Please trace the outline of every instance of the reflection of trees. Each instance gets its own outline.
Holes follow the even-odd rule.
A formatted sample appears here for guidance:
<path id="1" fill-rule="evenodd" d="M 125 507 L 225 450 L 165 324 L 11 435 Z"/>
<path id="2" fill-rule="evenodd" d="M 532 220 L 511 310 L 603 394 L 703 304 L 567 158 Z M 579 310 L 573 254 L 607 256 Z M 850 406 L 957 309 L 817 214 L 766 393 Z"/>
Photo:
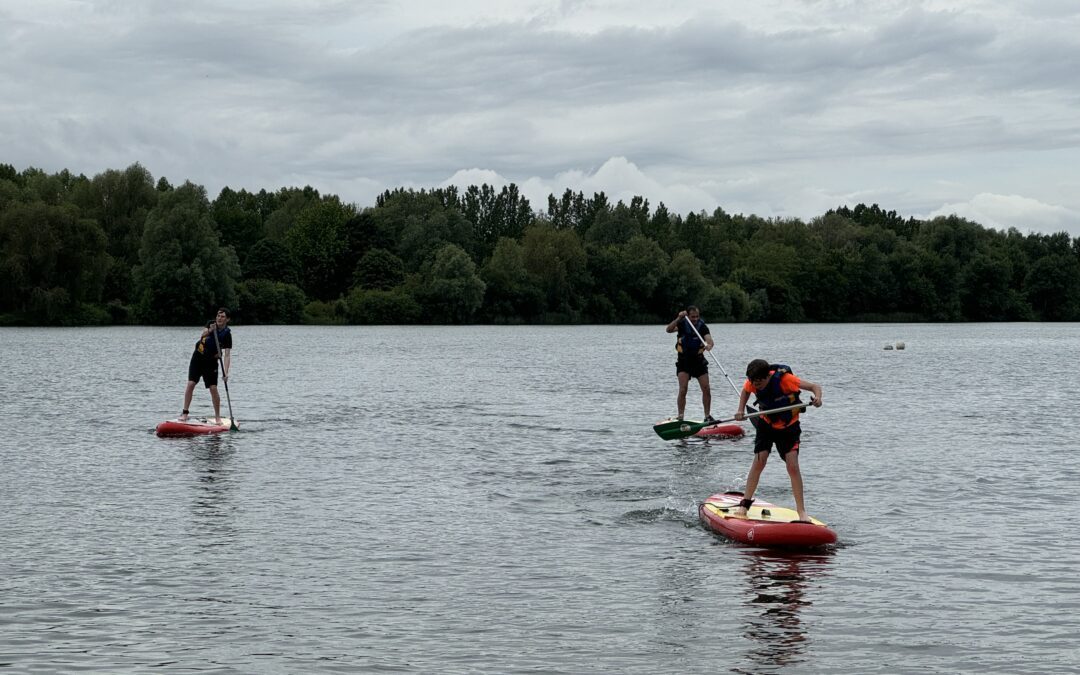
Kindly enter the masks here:
<path id="1" fill-rule="evenodd" d="M 753 672 L 800 663 L 808 641 L 800 616 L 802 608 L 813 604 L 806 592 L 813 580 L 824 576 L 831 557 L 825 554 L 797 554 L 755 549 L 744 551 L 745 570 L 749 583 L 745 604 L 757 610 L 749 615 L 745 635 L 753 645 L 747 656 L 751 664 L 746 671 L 736 668 L 735 672 Z"/>

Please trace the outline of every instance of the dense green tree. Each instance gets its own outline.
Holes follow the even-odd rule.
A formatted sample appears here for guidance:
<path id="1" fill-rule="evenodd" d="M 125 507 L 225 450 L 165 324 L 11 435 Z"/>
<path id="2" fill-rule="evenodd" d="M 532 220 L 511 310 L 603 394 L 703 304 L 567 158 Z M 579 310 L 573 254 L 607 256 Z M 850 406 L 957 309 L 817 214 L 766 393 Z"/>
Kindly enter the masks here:
<path id="1" fill-rule="evenodd" d="M 959 298 L 963 318 L 972 321 L 991 321 L 1012 320 L 1021 319 L 1020 294 L 1009 286 L 1012 275 L 1011 262 L 1006 258 L 979 253 L 959 272 Z"/>
<path id="2" fill-rule="evenodd" d="M 352 269 L 344 271 L 341 258 L 348 248 L 344 233 L 344 225 L 355 213 L 353 207 L 341 203 L 337 197 L 329 197 L 311 203 L 297 215 L 295 226 L 285 234 L 284 244 L 300 267 L 301 287 L 308 296 L 323 300 L 329 300 L 340 296 L 347 288 Z"/>
<path id="3" fill-rule="evenodd" d="M 235 283 L 241 274 L 233 249 L 221 245 L 204 188 L 185 181 L 179 188 L 160 193 L 157 205 L 148 214 L 140 251 L 140 262 L 133 272 L 136 294 L 136 315 L 140 321 L 156 324 L 196 324 L 206 321 L 220 305 L 235 305 Z"/>
<path id="4" fill-rule="evenodd" d="M 106 234 L 110 259 L 104 293 L 105 297 L 122 305 L 129 304 L 133 294 L 132 269 L 138 264 L 143 232 L 148 213 L 157 203 L 159 193 L 155 190 L 153 176 L 137 162 L 123 171 L 108 170 L 79 186 L 74 191 L 73 200 L 86 216 L 97 220 Z"/>
<path id="5" fill-rule="evenodd" d="M 711 287 L 704 294 L 698 305 L 710 323 L 732 322 L 741 322 L 747 320 L 751 312 L 751 305 L 750 296 L 739 286 L 731 282 L 726 282 L 717 287 Z M 760 301 L 763 303 L 759 311 L 760 317 L 768 317 L 767 297 Z M 764 296 L 764 290 L 759 292 Z"/>
<path id="6" fill-rule="evenodd" d="M 300 324 L 303 320 L 303 311 L 307 301 L 301 289 L 293 284 L 273 281 L 263 278 L 244 280 L 237 285 L 237 308 L 234 314 L 235 319 L 246 324 Z"/>
<path id="7" fill-rule="evenodd" d="M 546 225 L 537 225 L 526 230 L 522 244 L 526 269 L 545 296 L 547 312 L 558 316 L 563 321 L 574 321 L 578 315 L 581 299 L 591 286 L 591 280 L 587 267 L 587 257 L 579 236 L 572 230 L 558 230 Z"/>
<path id="8" fill-rule="evenodd" d="M 244 190 L 236 192 L 225 186 L 213 202 L 211 211 L 221 236 L 222 244 L 233 248 L 240 260 L 245 260 L 252 247 L 266 236 L 260 202 L 256 196 Z"/>
<path id="9" fill-rule="evenodd" d="M 398 238 L 397 223 L 384 212 L 377 208 L 367 208 L 360 211 L 346 222 L 345 229 L 345 234 L 347 249 L 347 261 L 352 261 L 353 268 L 366 253 L 373 249 L 381 249 L 393 252 L 397 250 Z"/>
<path id="10" fill-rule="evenodd" d="M 424 216 L 410 215 L 403 222 L 400 231 L 397 253 L 406 264 L 408 271 L 414 271 L 430 260 L 434 254 L 448 244 L 453 244 L 467 253 L 473 249 L 471 225 L 457 209 L 443 209 Z"/>
<path id="11" fill-rule="evenodd" d="M 549 195 L 546 213 L 535 214 L 515 186 L 388 190 L 372 206 L 360 209 L 309 187 L 252 193 L 224 188 L 211 205 L 200 187 L 186 183 L 175 189 L 163 176 L 156 181 L 138 164 L 93 176 L 0 165 L 0 323 L 185 322 L 199 320 L 239 292 L 238 320 L 375 323 L 388 320 L 455 322 L 654 322 L 693 302 L 713 321 L 984 320 L 1075 320 L 1080 314 L 1080 238 L 1065 233 L 1025 234 L 1013 227 L 998 231 L 953 215 L 918 221 L 874 205 L 840 206 L 811 221 L 729 214 L 720 208 L 680 216 L 660 204 L 653 213 L 643 195 L 613 204 L 604 193 Z M 242 259 L 244 284 L 235 290 L 236 258 Z"/>
<path id="12" fill-rule="evenodd" d="M 675 252 L 668 266 L 666 275 L 657 287 L 657 301 L 661 304 L 660 316 L 670 316 L 691 304 L 702 306 L 714 287 L 713 283 L 705 276 L 702 263 L 692 251 L 685 249 Z"/>
<path id="13" fill-rule="evenodd" d="M 642 208 L 646 214 L 648 209 L 647 202 L 643 205 L 636 199 L 633 208 L 627 207 L 620 201 L 613 210 L 604 210 L 596 213 L 592 223 L 587 230 L 584 237 L 585 241 L 602 246 L 627 244 L 632 238 L 640 235 L 642 231 L 642 221 L 648 219 L 642 217 Z"/>
<path id="14" fill-rule="evenodd" d="M 400 258 L 389 251 L 380 248 L 376 248 L 368 251 L 360 260 L 356 267 L 353 277 L 353 285 L 364 289 L 375 290 L 389 290 L 404 283 L 405 279 L 404 263 Z"/>
<path id="15" fill-rule="evenodd" d="M 426 319 L 433 323 L 469 323 L 483 302 L 485 284 L 477 273 L 476 266 L 464 250 L 455 244 L 445 244 L 424 267 L 421 275 L 422 284 L 419 296 Z"/>
<path id="16" fill-rule="evenodd" d="M 403 288 L 388 290 L 355 288 L 346 296 L 347 318 L 349 323 L 365 325 L 407 325 L 417 323 L 422 317 L 421 305 Z"/>
<path id="17" fill-rule="evenodd" d="M 284 242 L 289 232 L 296 226 L 298 216 L 306 209 L 321 200 L 320 193 L 309 185 L 301 189 L 295 188 L 283 188 L 271 195 L 263 195 L 255 200 L 263 219 L 265 236 L 270 239 Z M 267 208 L 271 209 L 268 215 L 264 212 Z"/>
<path id="18" fill-rule="evenodd" d="M 1038 318 L 1043 321 L 1080 321 L 1080 266 L 1075 257 L 1054 253 L 1045 257 L 1039 258 L 1032 266 L 1024 282 L 1024 291 L 1027 300 Z"/>
<path id="19" fill-rule="evenodd" d="M 78 210 L 69 205 L 60 206 L 35 201 L 10 205 L 0 215 L 0 313 L 12 313 L 31 323 L 57 324 L 78 323 L 89 316 L 94 323 L 107 319 L 103 309 L 94 314 L 88 307 L 100 302 L 108 265 L 105 234 L 95 221 L 78 217 Z"/>
<path id="20" fill-rule="evenodd" d="M 673 254 L 677 248 L 674 241 L 673 218 L 665 205 L 661 202 L 648 221 L 641 225 L 641 230 L 644 235 L 657 242 L 668 254 Z M 644 205 L 647 211 L 647 200 Z"/>
<path id="21" fill-rule="evenodd" d="M 481 270 L 480 275 L 486 286 L 484 310 L 485 318 L 496 323 L 514 323 L 533 320 L 544 312 L 545 305 L 545 296 L 537 282 L 526 270 L 524 247 L 512 238 L 502 238 L 498 242 L 491 256 Z"/>
<path id="22" fill-rule="evenodd" d="M 514 184 L 502 187 L 498 192 L 491 186 L 484 184 L 479 187 L 469 186 L 461 197 L 460 206 L 465 218 L 473 224 L 473 240 L 476 246 L 473 256 L 474 260 L 483 261 L 490 257 L 497 242 L 502 238 L 520 239 L 525 229 L 532 223 L 533 216 L 529 201 L 519 193 L 518 187 Z"/>
<path id="23" fill-rule="evenodd" d="M 769 240 L 748 247 L 742 265 L 734 271 L 730 280 L 749 293 L 752 301 L 761 296 L 754 294 L 759 291 L 764 292 L 768 302 L 757 302 L 757 308 L 766 313 L 755 320 L 774 322 L 797 322 L 805 319 L 801 293 L 796 284 L 804 261 L 795 247 Z"/>
<path id="24" fill-rule="evenodd" d="M 285 245 L 275 240 L 269 239 L 262 239 L 251 248 L 242 265 L 244 279 L 261 279 L 274 280 L 289 284 L 298 285 L 300 281 L 300 269 L 299 264 Z"/>
<path id="25" fill-rule="evenodd" d="M 417 191 L 400 189 L 382 194 L 377 201 L 377 208 L 370 214 L 374 220 L 372 228 L 377 233 L 392 233 L 394 243 L 392 250 L 404 261 L 407 274 L 417 272 L 421 266 L 430 261 L 435 252 L 449 242 L 470 253 L 476 249 L 472 224 L 456 205 L 457 199 L 448 199 L 446 191 Z"/>

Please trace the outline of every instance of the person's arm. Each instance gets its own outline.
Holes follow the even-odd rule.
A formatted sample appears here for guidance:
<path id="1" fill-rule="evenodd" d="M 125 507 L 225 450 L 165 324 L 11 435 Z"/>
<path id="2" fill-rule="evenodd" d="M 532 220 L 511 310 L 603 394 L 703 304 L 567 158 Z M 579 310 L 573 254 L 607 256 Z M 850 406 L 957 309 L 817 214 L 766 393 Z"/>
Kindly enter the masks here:
<path id="1" fill-rule="evenodd" d="M 705 341 L 705 351 L 710 351 L 714 348 L 714 343 L 710 332 L 708 332 L 708 328 L 706 325 L 706 331 L 703 336 Z"/>
<path id="2" fill-rule="evenodd" d="M 822 404 L 822 390 L 821 386 L 813 382 L 800 378 L 800 390 L 810 391 L 814 397 L 812 403 L 815 407 L 820 407 Z"/>
<path id="3" fill-rule="evenodd" d="M 666 332 L 670 333 L 675 332 L 678 328 L 679 321 L 686 316 L 686 310 L 679 312 L 675 319 L 666 326 Z"/>
<path id="4" fill-rule="evenodd" d="M 223 377 L 227 382 L 229 375 L 231 363 L 231 348 L 227 348 L 222 350 L 223 372 Z"/>
<path id="5" fill-rule="evenodd" d="M 745 408 L 749 398 L 750 394 L 744 387 L 741 391 L 737 411 L 735 415 L 735 419 L 740 421 L 744 418 Z"/>

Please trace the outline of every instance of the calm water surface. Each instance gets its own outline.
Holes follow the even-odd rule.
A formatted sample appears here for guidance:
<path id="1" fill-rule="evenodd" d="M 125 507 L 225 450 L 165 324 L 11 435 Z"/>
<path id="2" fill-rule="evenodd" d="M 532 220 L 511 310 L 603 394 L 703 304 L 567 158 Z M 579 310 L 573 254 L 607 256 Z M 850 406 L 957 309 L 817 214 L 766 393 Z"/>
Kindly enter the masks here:
<path id="1" fill-rule="evenodd" d="M 236 327 L 231 401 L 243 431 L 212 438 L 158 439 L 152 427 L 181 408 L 186 365 L 199 328 L 2 329 L 0 480 L 0 669 L 9 672 L 299 673 L 303 672 L 732 673 L 1059 673 L 1080 671 L 1080 539 L 1073 524 L 1080 509 L 1080 457 L 1076 441 L 1078 324 L 713 326 L 719 360 L 734 378 L 753 357 L 783 362 L 824 387 L 824 406 L 805 414 L 802 461 L 809 511 L 837 529 L 842 543 L 825 554 L 783 555 L 730 544 L 698 525 L 696 505 L 713 492 L 743 487 L 753 440 L 663 442 L 650 426 L 675 411 L 674 341 L 661 327 Z M 762 499 L 791 504 L 789 479 L 774 455 L 758 490 Z M 730 417 L 737 395 L 713 366 L 714 412 Z M 199 388 L 192 412 L 208 413 L 210 397 Z M 700 417 L 700 397 L 692 384 L 688 414 Z M 904 340 L 903 352 L 882 348 Z"/>

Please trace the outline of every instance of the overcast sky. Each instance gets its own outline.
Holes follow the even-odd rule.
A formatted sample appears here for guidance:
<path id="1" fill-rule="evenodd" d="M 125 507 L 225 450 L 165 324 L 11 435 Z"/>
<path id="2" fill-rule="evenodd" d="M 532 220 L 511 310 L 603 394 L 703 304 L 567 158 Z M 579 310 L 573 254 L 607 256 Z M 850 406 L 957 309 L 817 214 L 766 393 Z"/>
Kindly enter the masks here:
<path id="1" fill-rule="evenodd" d="M 139 162 L 157 178 L 202 184 L 213 199 L 223 186 L 253 190 L 308 185 L 367 207 L 384 188 L 517 183 L 536 209 L 567 188 L 627 200 L 638 194 L 679 213 L 704 210 L 810 219 L 835 206 L 875 202 L 904 216 L 964 215 L 989 227 L 1080 234 L 1080 2 L 1073 0 L 490 0 L 486 2 L 435 0 L 0 0 L 0 163 L 93 175 Z"/>

